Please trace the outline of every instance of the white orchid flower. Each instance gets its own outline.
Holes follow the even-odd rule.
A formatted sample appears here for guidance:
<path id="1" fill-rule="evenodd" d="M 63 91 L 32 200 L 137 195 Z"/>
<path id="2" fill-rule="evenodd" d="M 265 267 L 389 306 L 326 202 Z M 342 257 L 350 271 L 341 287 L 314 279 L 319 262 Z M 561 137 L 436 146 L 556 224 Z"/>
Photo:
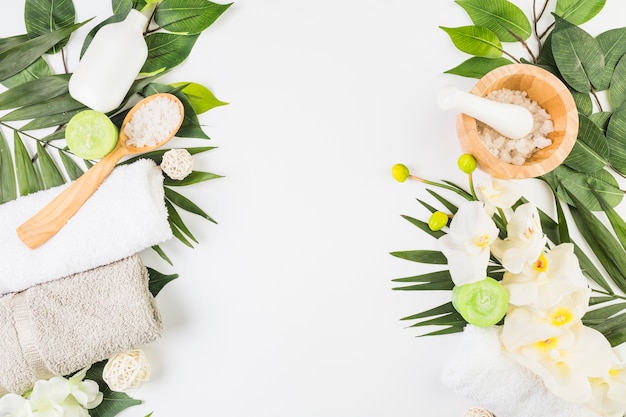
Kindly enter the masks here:
<path id="1" fill-rule="evenodd" d="M 495 212 L 496 208 L 505 209 L 510 209 L 522 196 L 521 190 L 515 186 L 514 182 L 510 180 L 504 180 L 488 177 L 481 181 L 476 188 L 477 198 L 484 203 L 486 212 L 491 215 Z"/>
<path id="2" fill-rule="evenodd" d="M 102 401 L 103 395 L 99 390 L 99 386 L 95 381 L 89 380 L 85 380 L 86 373 L 89 368 L 88 366 L 69 378 L 70 392 L 70 396 L 74 398 L 78 404 L 87 409 L 91 409 L 97 407 Z"/>
<path id="3" fill-rule="evenodd" d="M 545 386 L 556 395 L 564 400 L 579 403 L 584 403 L 592 399 L 592 389 L 590 378 L 598 378 L 604 376 L 611 368 L 611 346 L 605 337 L 599 332 L 584 325 L 579 321 L 570 322 L 569 326 L 546 323 L 544 318 L 530 308 L 515 307 L 507 315 L 503 326 L 501 339 L 504 347 L 511 357 L 543 379 Z"/>
<path id="4" fill-rule="evenodd" d="M 486 213 L 482 202 L 472 201 L 461 205 L 451 221 L 448 233 L 438 240 L 441 250 L 447 259 L 452 279 L 456 285 L 461 285 L 479 281 L 485 278 L 490 255 L 490 246 L 496 239 L 499 231 L 490 216 Z"/>
<path id="5" fill-rule="evenodd" d="M 600 378 L 591 378 L 590 381 L 592 389 L 592 395 L 590 401 L 585 404 L 595 412 L 605 417 L 623 417 L 626 412 L 626 362 L 622 360 L 614 347 L 613 363 L 606 375 Z"/>
<path id="6" fill-rule="evenodd" d="M 544 249 L 546 244 L 547 239 L 543 233 L 538 212 L 535 206 L 531 203 L 526 203 L 519 206 L 515 211 L 507 225 L 507 237 L 503 240 L 499 239 L 493 243 L 491 248 L 493 253 L 501 262 L 503 267 L 510 272 L 515 273 L 521 272 L 525 264 L 535 262 Z"/>
<path id="7" fill-rule="evenodd" d="M 33 415 L 31 407 L 29 401 L 23 397 L 14 393 L 10 393 L 5 395 L 0 398 L 0 416 L 5 417 L 32 417 Z"/>
<path id="8" fill-rule="evenodd" d="M 562 297 L 570 297 L 579 298 L 579 303 L 587 305 L 589 299 L 590 291 L 587 280 L 583 274 L 571 243 L 565 243 L 555 247 L 548 251 L 541 253 L 534 263 L 526 263 L 520 273 L 505 272 L 503 277 L 502 284 L 509 293 L 509 303 L 518 306 L 530 305 L 540 310 L 546 310 L 557 304 Z"/>

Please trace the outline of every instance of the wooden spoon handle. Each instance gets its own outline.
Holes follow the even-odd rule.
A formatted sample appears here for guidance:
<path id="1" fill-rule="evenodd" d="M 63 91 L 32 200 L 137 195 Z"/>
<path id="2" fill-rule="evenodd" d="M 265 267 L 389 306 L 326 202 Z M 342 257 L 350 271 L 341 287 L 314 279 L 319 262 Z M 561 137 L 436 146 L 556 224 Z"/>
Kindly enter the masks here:
<path id="1" fill-rule="evenodd" d="M 46 242 L 60 230 L 91 196 L 112 171 L 119 160 L 129 152 L 122 146 L 118 145 L 113 151 L 99 161 L 33 216 L 17 228 L 18 237 L 30 248 L 34 249 Z"/>

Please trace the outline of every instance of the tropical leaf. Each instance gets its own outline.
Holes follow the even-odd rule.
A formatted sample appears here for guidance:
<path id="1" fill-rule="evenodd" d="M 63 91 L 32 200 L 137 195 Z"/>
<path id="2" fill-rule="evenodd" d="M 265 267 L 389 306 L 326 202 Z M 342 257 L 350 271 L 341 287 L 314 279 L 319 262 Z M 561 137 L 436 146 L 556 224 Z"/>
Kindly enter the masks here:
<path id="1" fill-rule="evenodd" d="M 0 81 L 3 81 L 25 69 L 38 59 L 49 49 L 72 34 L 76 30 L 85 24 L 87 21 L 82 23 L 76 24 L 60 29 L 42 35 L 25 41 L 15 46 L 0 53 L 0 60 L 3 64 L 0 68 Z"/>
<path id="2" fill-rule="evenodd" d="M 170 69 L 182 63 L 188 56 L 196 42 L 198 35 L 182 35 L 156 32 L 145 37 L 146 43 L 148 47 L 148 57 L 141 70 L 141 75 L 149 75 L 158 74 Z"/>
<path id="3" fill-rule="evenodd" d="M 610 87 L 608 91 L 608 99 L 613 108 L 618 108 L 626 102 L 626 78 L 624 75 L 624 71 L 626 71 L 626 60 L 623 56 L 615 66 L 614 70 L 613 75 L 610 82 Z"/>
<path id="4" fill-rule="evenodd" d="M 0 110 L 12 109 L 25 106 L 29 106 L 40 102 L 44 100 L 48 100 L 68 92 L 68 88 L 69 74 L 62 74 L 47 76 L 32 80 L 9 89 L 0 94 Z"/>
<path id="5" fill-rule="evenodd" d="M 598 193 L 594 193 L 598 200 L 612 227 L 614 233 L 624 249 L 626 250 L 626 223 L 622 217 L 618 214 L 616 210 L 612 207 L 604 200 L 603 196 Z"/>
<path id="6" fill-rule="evenodd" d="M 14 144 L 13 148 L 18 187 L 20 196 L 24 196 L 42 189 L 42 185 L 33 163 L 31 162 L 31 158 L 22 140 L 17 132 L 14 132 Z"/>
<path id="7" fill-rule="evenodd" d="M 5 136 L 0 129 L 0 204 L 17 199 L 17 190 L 13 159 L 11 155 L 11 151 Z"/>
<path id="8" fill-rule="evenodd" d="M 163 156 L 169 149 L 159 149 L 154 151 L 148 152 L 128 159 L 121 163 L 128 164 L 134 162 L 139 159 L 152 159 L 157 165 L 161 164 Z M 187 147 L 183 149 L 185 149 L 192 155 L 194 155 L 209 151 L 218 148 L 214 147 Z"/>
<path id="9" fill-rule="evenodd" d="M 428 223 L 421 220 L 416 219 L 410 216 L 402 215 L 402 219 L 403 218 L 419 228 L 420 229 L 434 238 L 437 239 L 446 234 L 440 230 L 434 231 L 429 228 Z"/>
<path id="10" fill-rule="evenodd" d="M 84 171 L 76 162 L 73 158 L 69 156 L 66 152 L 62 150 L 58 150 L 59 157 L 71 181 L 78 179 L 84 172 Z"/>
<path id="11" fill-rule="evenodd" d="M 614 347 L 626 342 L 626 314 L 621 314 L 614 317 L 612 317 L 601 322 L 590 325 L 605 336 L 611 345 Z"/>
<path id="12" fill-rule="evenodd" d="M 168 212 L 168 221 L 173 230 L 175 228 L 177 229 L 194 242 L 199 243 L 192 233 L 185 224 L 180 215 L 170 201 L 165 200 L 165 204 Z M 189 245 L 187 246 L 192 246 L 190 242 L 185 238 L 182 242 Z"/>
<path id="13" fill-rule="evenodd" d="M 20 45 L 24 42 L 30 38 L 26 33 L 22 35 L 18 35 L 5 38 L 0 38 L 0 53 L 4 52 L 16 46 Z"/>
<path id="14" fill-rule="evenodd" d="M 562 76 L 569 86 L 582 93 L 587 93 L 591 91 L 592 86 L 596 88 L 602 84 L 602 77 L 604 66 L 604 55 L 598 41 L 582 29 L 556 16 L 556 24 L 552 35 L 551 43 L 555 61 Z"/>
<path id="15" fill-rule="evenodd" d="M 43 77 L 48 76 L 53 74 L 53 71 L 47 61 L 41 56 L 26 68 L 14 75 L 2 81 L 2 85 L 8 88 L 12 88 L 27 82 Z"/>
<path id="16" fill-rule="evenodd" d="M 223 178 L 224 177 L 217 174 L 206 172 L 196 171 L 192 171 L 188 176 L 183 179 L 179 180 L 174 180 L 168 177 L 167 176 L 164 180 L 165 185 L 172 186 L 185 186 L 199 183 L 215 179 Z"/>
<path id="17" fill-rule="evenodd" d="M 147 268 L 149 276 L 149 289 L 152 295 L 156 297 L 158 293 L 162 290 L 165 285 L 179 277 L 178 274 L 167 275 L 155 270 L 155 269 L 148 267 Z"/>
<path id="18" fill-rule="evenodd" d="M 25 106 L 10 112 L 1 117 L 0 120 L 5 121 L 13 121 L 35 119 L 35 118 L 40 119 L 60 114 L 65 114 L 77 110 L 87 108 L 83 104 L 73 99 L 69 93 L 64 93 L 64 94 L 53 97 L 49 99 Z"/>
<path id="19" fill-rule="evenodd" d="M 626 106 L 623 106 L 612 113 L 607 126 L 606 135 L 607 141 L 609 148 L 609 160 L 612 168 L 623 174 L 626 174 Z"/>
<path id="20" fill-rule="evenodd" d="M 410 327 L 418 327 L 430 325 L 446 326 L 444 329 L 421 335 L 424 336 L 430 336 L 454 333 L 462 331 L 467 323 L 462 317 L 454 308 L 450 302 L 444 304 L 401 319 L 402 320 L 423 320 Z M 430 318 L 434 316 L 434 320 Z"/>
<path id="21" fill-rule="evenodd" d="M 575 196 L 576 200 L 586 208 L 591 211 L 600 211 L 601 207 L 595 195 L 596 192 L 602 194 L 609 205 L 615 207 L 623 200 L 623 193 L 620 189 L 616 179 L 610 173 L 605 170 L 601 170 L 591 173 L 581 173 L 573 170 L 565 165 L 561 165 L 554 170 L 541 177 L 547 182 L 558 197 L 563 201 L 571 205 L 576 205 L 571 196 Z"/>
<path id="22" fill-rule="evenodd" d="M 601 84 L 598 86 L 598 90 L 604 90 L 608 88 L 616 66 L 618 62 L 626 53 L 626 28 L 624 28 L 607 30 L 596 37 L 598 43 L 604 55 L 605 59 Z"/>
<path id="23" fill-rule="evenodd" d="M 455 0 L 455 2 L 464 8 L 476 26 L 484 27 L 492 31 L 503 42 L 513 42 L 521 40 L 526 40 L 532 35 L 532 29 L 529 20 L 521 9 L 509 1 L 505 0 L 492 0 L 488 1 L 480 0 Z"/>
<path id="24" fill-rule="evenodd" d="M 595 172 L 603 168 L 607 165 L 609 158 L 609 150 L 607 140 L 598 126 L 593 122 L 583 115 L 579 115 L 579 129 L 577 139 L 572 150 L 563 163 L 573 169 L 579 172 Z"/>
<path id="25" fill-rule="evenodd" d="M 169 200 L 174 204 L 184 210 L 197 215 L 206 219 L 214 223 L 217 223 L 198 206 L 190 200 L 182 195 L 174 191 L 168 187 L 164 187 L 165 191 L 165 197 Z"/>
<path id="26" fill-rule="evenodd" d="M 441 264 L 439 265 L 447 264 L 447 259 L 443 253 L 439 251 L 429 250 L 411 250 L 407 251 L 401 251 L 391 252 L 391 255 L 396 257 L 414 262 L 429 264 Z"/>
<path id="27" fill-rule="evenodd" d="M 474 26 L 465 26 L 453 28 L 450 27 L 438 26 L 447 33 L 455 46 L 461 51 L 474 56 L 488 58 L 500 58 L 502 55 L 502 45 L 496 34 L 486 28 Z"/>
<path id="28" fill-rule="evenodd" d="M 233 3 L 225 4 L 219 4 L 206 0 L 167 0 L 158 7 L 155 14 L 155 21 L 160 27 L 166 31 L 184 35 L 200 33 L 214 23 L 216 19 L 230 7 Z"/>
<path id="29" fill-rule="evenodd" d="M 75 12 L 74 5 L 72 0 L 26 0 L 24 10 L 24 19 L 27 32 L 30 38 L 34 38 L 64 28 L 71 26 L 75 23 Z M 53 54 L 59 52 L 67 43 L 67 38 L 57 43 L 46 52 Z"/>
<path id="30" fill-rule="evenodd" d="M 601 11 L 607 0 L 557 0 L 555 8 L 555 14 L 575 25 L 580 25 L 590 20 L 594 17 Z"/>
<path id="31" fill-rule="evenodd" d="M 403 290 L 407 291 L 418 290 L 452 290 L 455 285 L 451 278 L 449 271 L 444 270 L 411 277 L 394 279 L 393 282 L 406 283 L 417 283 L 419 284 L 392 288 L 394 290 Z"/>
<path id="32" fill-rule="evenodd" d="M 598 126 L 606 137 L 606 132 L 610 118 L 613 113 L 608 111 L 599 112 L 601 111 L 592 114 L 587 117 Z"/>
<path id="33" fill-rule="evenodd" d="M 47 189 L 64 184 L 66 181 L 53 159 L 40 142 L 37 142 L 37 152 L 41 175 L 43 182 L 43 189 Z"/>
<path id="34" fill-rule="evenodd" d="M 180 89 L 180 91 L 186 95 L 190 103 L 196 114 L 201 114 L 216 107 L 229 104 L 216 98 L 212 91 L 200 84 L 192 82 L 179 82 L 170 84 L 173 88 Z"/>
<path id="35" fill-rule="evenodd" d="M 591 97 L 589 93 L 581 93 L 577 91 L 570 89 L 570 93 L 571 93 L 574 100 L 579 113 L 586 116 L 591 117 L 593 114 L 594 109 L 593 104 Z"/>
<path id="36" fill-rule="evenodd" d="M 20 130 L 24 131 L 28 131 L 41 129 L 50 127 L 54 127 L 67 124 L 72 117 L 85 109 L 84 105 L 83 107 L 77 109 L 50 115 L 46 116 L 38 117 L 32 120 L 21 127 Z"/>
<path id="37" fill-rule="evenodd" d="M 494 69 L 504 65 L 513 64 L 510 60 L 502 57 L 498 58 L 471 57 L 459 65 L 444 72 L 446 73 L 471 78 L 480 79 L 489 72 Z"/>

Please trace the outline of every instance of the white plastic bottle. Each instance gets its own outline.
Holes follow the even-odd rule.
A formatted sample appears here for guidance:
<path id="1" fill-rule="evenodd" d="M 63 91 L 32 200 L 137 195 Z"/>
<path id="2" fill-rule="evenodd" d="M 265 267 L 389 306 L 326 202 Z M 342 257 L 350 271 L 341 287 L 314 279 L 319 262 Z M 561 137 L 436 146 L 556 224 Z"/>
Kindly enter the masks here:
<path id="1" fill-rule="evenodd" d="M 148 18 L 142 13 L 132 8 L 126 19 L 120 22 L 106 25 L 99 29 L 71 77 L 69 83 L 69 92 L 74 99 L 95 110 L 105 113 L 115 109 L 120 105 L 145 62 L 148 54 L 148 49 L 143 36 L 143 32 L 148 24 Z"/>

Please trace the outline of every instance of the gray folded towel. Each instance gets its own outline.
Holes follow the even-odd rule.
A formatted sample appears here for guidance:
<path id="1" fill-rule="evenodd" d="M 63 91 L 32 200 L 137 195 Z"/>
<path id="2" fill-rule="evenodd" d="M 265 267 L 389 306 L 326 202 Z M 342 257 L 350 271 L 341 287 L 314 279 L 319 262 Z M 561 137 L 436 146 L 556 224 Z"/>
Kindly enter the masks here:
<path id="1" fill-rule="evenodd" d="M 103 266 L 32 287 L 22 292 L 0 296 L 0 395 L 9 392 L 22 394 L 32 387 L 34 381 L 57 375 L 67 375 L 94 363 L 109 358 L 115 354 L 149 343 L 159 338 L 162 332 L 162 321 L 153 296 L 149 291 L 147 270 L 137 254 Z"/>

